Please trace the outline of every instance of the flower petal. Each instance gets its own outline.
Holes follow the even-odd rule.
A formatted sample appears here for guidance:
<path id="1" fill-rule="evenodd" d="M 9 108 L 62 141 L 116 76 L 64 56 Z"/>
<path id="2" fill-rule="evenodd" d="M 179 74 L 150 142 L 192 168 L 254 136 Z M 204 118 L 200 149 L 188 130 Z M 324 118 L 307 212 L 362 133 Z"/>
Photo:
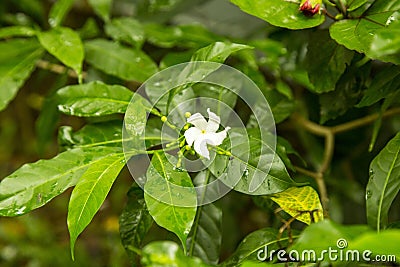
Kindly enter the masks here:
<path id="1" fill-rule="evenodd" d="M 197 139 L 198 139 L 201 134 L 202 136 L 201 130 L 195 127 L 192 127 L 185 131 L 184 135 L 186 139 L 187 144 L 190 146 L 192 146 L 193 142 Z"/>
<path id="2" fill-rule="evenodd" d="M 207 135 L 206 134 L 202 134 L 201 136 L 194 141 L 194 150 L 200 155 L 210 160 L 209 153 L 207 146 L 208 141 L 210 141 L 211 140 L 207 139 Z"/>
<path id="3" fill-rule="evenodd" d="M 187 122 L 193 124 L 193 125 L 201 130 L 206 130 L 207 126 L 207 122 L 204 117 L 204 116 L 199 113 L 196 113 L 192 115 L 187 119 Z"/>
<path id="4" fill-rule="evenodd" d="M 205 134 L 205 137 L 204 137 L 207 141 L 207 143 L 216 146 L 221 145 L 223 141 L 226 137 L 227 136 L 227 132 L 230 128 L 231 127 L 226 127 L 224 130 L 218 133 L 209 133 Z"/>
<path id="5" fill-rule="evenodd" d="M 215 114 L 216 113 L 211 112 L 209 108 L 208 107 L 207 111 L 209 115 L 209 117 L 206 130 L 207 133 L 214 133 L 218 130 L 220 123 L 220 117 Z"/>

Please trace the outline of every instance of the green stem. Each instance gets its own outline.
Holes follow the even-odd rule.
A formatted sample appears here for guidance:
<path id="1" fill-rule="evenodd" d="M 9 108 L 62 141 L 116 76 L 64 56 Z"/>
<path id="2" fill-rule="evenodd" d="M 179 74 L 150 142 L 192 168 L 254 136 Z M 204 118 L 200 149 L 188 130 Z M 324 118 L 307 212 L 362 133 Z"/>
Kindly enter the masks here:
<path id="1" fill-rule="evenodd" d="M 127 248 L 131 251 L 135 253 L 140 256 L 142 256 L 142 251 L 139 249 L 131 245 L 130 244 Z"/>

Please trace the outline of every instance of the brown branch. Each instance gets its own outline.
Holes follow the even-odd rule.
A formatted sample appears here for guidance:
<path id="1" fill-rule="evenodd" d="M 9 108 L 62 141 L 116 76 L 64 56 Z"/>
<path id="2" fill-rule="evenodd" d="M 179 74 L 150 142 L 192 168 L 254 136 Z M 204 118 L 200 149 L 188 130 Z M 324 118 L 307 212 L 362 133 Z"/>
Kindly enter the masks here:
<path id="1" fill-rule="evenodd" d="M 315 179 L 318 179 L 318 173 L 308 170 L 298 166 L 294 166 L 295 170 L 298 172 L 307 176 L 309 176 Z"/>
<path id="2" fill-rule="evenodd" d="M 380 114 L 376 114 L 368 115 L 368 116 L 358 119 L 339 125 L 331 127 L 330 128 L 330 129 L 333 134 L 339 133 L 351 130 L 362 126 L 367 125 L 373 122 L 379 118 Z M 382 117 L 386 117 L 393 116 L 393 115 L 400 114 L 400 108 L 394 108 L 389 110 L 388 110 L 382 114 Z"/>
<path id="3" fill-rule="evenodd" d="M 330 132 L 326 134 L 325 139 L 325 148 L 323 157 L 323 161 L 319 170 L 319 173 L 325 173 L 329 167 L 331 161 L 333 156 L 334 150 L 335 137 L 333 133 L 331 132 Z"/>
<path id="4" fill-rule="evenodd" d="M 57 74 L 62 74 L 67 73 L 68 76 L 72 78 L 78 78 L 78 74 L 74 71 L 62 65 L 51 63 L 47 61 L 43 60 L 38 60 L 36 64 L 37 67 L 42 69 L 50 71 Z M 87 74 L 86 72 L 82 72 L 82 78 L 86 78 Z"/>
<path id="5" fill-rule="evenodd" d="M 315 179 L 317 183 L 321 199 L 321 203 L 324 209 L 325 217 L 328 217 L 328 208 L 329 200 L 325 182 L 324 180 L 324 176 L 330 165 L 334 152 L 335 134 L 344 132 L 363 126 L 370 124 L 379 118 L 380 114 L 374 114 L 342 124 L 335 126 L 323 126 L 313 122 L 297 114 L 293 115 L 294 122 L 311 133 L 325 138 L 325 146 L 322 163 L 318 171 L 311 171 L 295 166 L 296 171 L 303 174 L 311 177 Z M 400 113 L 400 108 L 394 108 L 385 112 L 382 117 L 392 116 Z"/>

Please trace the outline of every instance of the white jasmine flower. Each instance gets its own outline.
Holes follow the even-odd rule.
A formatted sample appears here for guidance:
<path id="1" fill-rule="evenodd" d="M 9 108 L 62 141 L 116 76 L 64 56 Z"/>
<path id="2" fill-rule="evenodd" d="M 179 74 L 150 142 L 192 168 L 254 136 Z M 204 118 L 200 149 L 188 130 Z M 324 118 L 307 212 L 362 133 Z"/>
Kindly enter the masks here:
<path id="1" fill-rule="evenodd" d="M 187 122 L 193 124 L 194 126 L 185 131 L 184 135 L 186 139 L 188 145 L 192 146 L 194 142 L 194 150 L 200 155 L 210 160 L 209 151 L 207 147 L 208 144 L 215 146 L 222 144 L 223 140 L 226 138 L 227 132 L 231 127 L 227 127 L 222 131 L 217 133 L 220 123 L 220 117 L 213 113 L 208 107 L 207 111 L 209 115 L 208 122 L 200 113 L 196 113 L 190 116 L 187 120 Z"/>

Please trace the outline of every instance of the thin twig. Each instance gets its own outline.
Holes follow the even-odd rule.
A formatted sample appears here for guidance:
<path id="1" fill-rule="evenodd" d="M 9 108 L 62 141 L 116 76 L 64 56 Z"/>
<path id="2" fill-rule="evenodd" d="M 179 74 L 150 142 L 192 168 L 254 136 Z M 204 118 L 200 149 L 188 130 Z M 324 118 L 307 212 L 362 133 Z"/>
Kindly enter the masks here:
<path id="1" fill-rule="evenodd" d="M 323 13 L 328 17 L 334 21 L 337 21 L 336 17 L 329 13 L 327 9 L 322 9 Z"/>
<path id="2" fill-rule="evenodd" d="M 330 132 L 326 134 L 325 139 L 325 148 L 323 157 L 323 161 L 319 170 L 319 173 L 325 173 L 329 167 L 331 161 L 333 156 L 334 150 L 335 135 L 331 132 Z"/>
<path id="3" fill-rule="evenodd" d="M 62 74 L 67 73 L 68 76 L 72 78 L 79 78 L 77 73 L 74 71 L 70 69 L 69 69 L 62 65 L 56 64 L 43 60 L 38 60 L 36 64 L 37 67 L 42 69 L 50 71 L 57 74 Z M 86 78 L 87 74 L 86 72 L 82 72 L 82 78 Z"/>
<path id="4" fill-rule="evenodd" d="M 315 179 L 319 178 L 318 177 L 318 173 L 308 170 L 298 166 L 294 166 L 295 170 L 298 172 L 307 176 L 309 176 Z"/>
<path id="5" fill-rule="evenodd" d="M 352 121 L 339 125 L 331 127 L 330 129 L 333 134 L 339 133 L 351 130 L 371 123 L 378 119 L 380 115 L 379 113 L 375 114 L 369 115 L 368 116 Z M 393 108 L 383 113 L 382 117 L 387 117 L 392 116 L 398 114 L 400 114 L 400 108 Z"/>
<path id="6" fill-rule="evenodd" d="M 306 130 L 316 135 L 325 137 L 325 145 L 322 163 L 318 171 L 310 171 L 300 167 L 295 166 L 296 171 L 311 177 L 315 179 L 317 183 L 320 195 L 325 217 L 328 217 L 328 208 L 329 200 L 325 182 L 324 180 L 324 176 L 330 165 L 334 152 L 335 134 L 345 132 L 371 123 L 379 118 L 380 114 L 374 114 L 342 124 L 335 126 L 323 126 L 313 122 L 297 114 L 293 115 L 293 121 Z M 400 108 L 394 108 L 385 112 L 382 117 L 392 116 L 400 113 Z"/>

